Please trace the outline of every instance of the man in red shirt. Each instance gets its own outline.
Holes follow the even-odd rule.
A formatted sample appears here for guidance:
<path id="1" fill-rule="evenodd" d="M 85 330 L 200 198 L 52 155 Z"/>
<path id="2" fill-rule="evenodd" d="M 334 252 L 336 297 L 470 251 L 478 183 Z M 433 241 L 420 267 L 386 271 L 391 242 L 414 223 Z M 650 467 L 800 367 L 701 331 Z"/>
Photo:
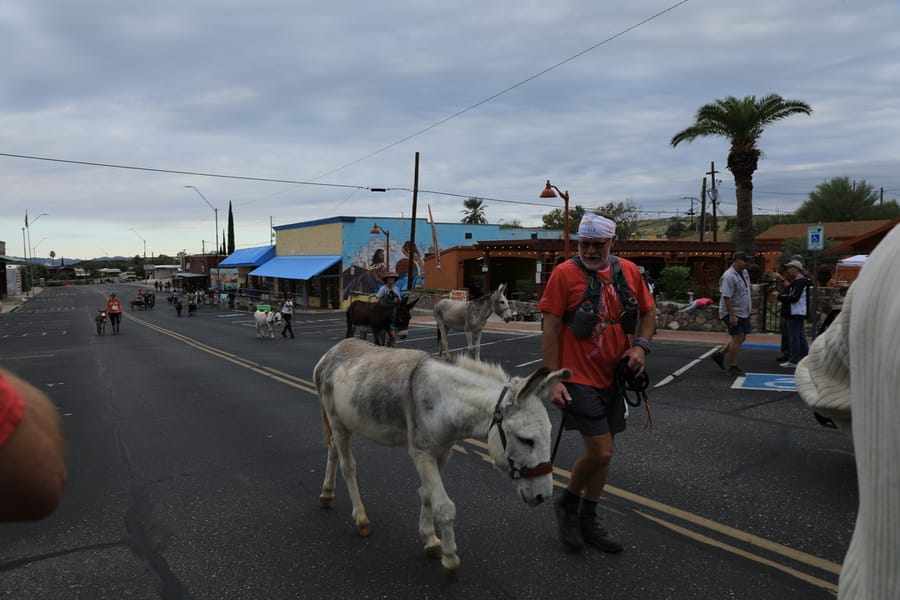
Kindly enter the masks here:
<path id="1" fill-rule="evenodd" d="M 67 476 L 63 436 L 58 413 L 48 398 L 36 388 L 8 371 L 0 369 L 0 491 L 0 522 L 12 521 L 35 520 L 45 517 L 54 511 L 61 499 Z"/>
<path id="2" fill-rule="evenodd" d="M 587 213 L 579 225 L 579 256 L 557 266 L 552 272 L 538 307 L 543 313 L 542 353 L 544 365 L 552 370 L 569 367 L 574 373 L 568 381 L 556 383 L 551 389 L 550 400 L 564 411 L 564 428 L 578 430 L 582 435 L 586 449 L 575 462 L 567 488 L 554 504 L 562 542 L 571 549 L 580 551 L 586 543 L 607 552 L 619 552 L 624 548 L 601 524 L 596 509 L 607 479 L 614 446 L 614 435 L 625 429 L 624 394 L 615 381 L 615 373 L 620 360 L 627 357 L 627 369 L 638 376 L 643 370 L 656 322 L 654 301 L 635 263 L 609 255 L 615 241 L 615 223 L 602 215 Z M 626 320 L 621 298 L 623 283 L 630 290 L 631 316 Z M 586 294 L 590 272 L 593 290 L 599 282 L 599 297 L 588 301 Z M 615 277 L 620 281 L 618 288 L 613 281 Z"/>

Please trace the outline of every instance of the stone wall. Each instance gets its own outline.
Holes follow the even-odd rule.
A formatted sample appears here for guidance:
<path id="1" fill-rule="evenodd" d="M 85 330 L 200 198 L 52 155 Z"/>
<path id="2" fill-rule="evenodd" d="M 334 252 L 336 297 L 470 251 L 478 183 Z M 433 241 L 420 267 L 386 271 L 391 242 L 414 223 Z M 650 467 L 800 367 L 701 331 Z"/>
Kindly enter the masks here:
<path id="1" fill-rule="evenodd" d="M 719 317 L 718 302 L 704 308 L 694 310 L 687 312 L 682 312 L 689 304 L 664 301 L 658 301 L 657 306 L 657 317 L 658 327 L 676 330 L 716 332 L 723 332 L 724 328 Z M 820 287 L 818 293 L 818 323 L 821 324 L 833 309 L 840 309 L 847 287 Z M 763 295 L 771 289 L 761 284 L 753 284 L 751 288 L 753 295 L 751 322 L 754 332 L 763 332 L 763 321 L 760 311 L 763 304 Z M 769 307 L 774 303 L 778 305 L 777 300 L 769 300 Z"/>
<path id="2" fill-rule="evenodd" d="M 686 312 L 682 312 L 689 304 L 667 301 L 657 301 L 657 320 L 658 328 L 666 328 L 672 330 L 680 330 L 710 332 L 725 332 L 719 317 L 718 302 L 706 307 Z M 818 302 L 818 323 L 821 324 L 833 309 L 840 309 L 847 287 L 820 287 Z M 763 319 L 760 313 L 763 303 L 763 295 L 771 289 L 762 284 L 753 284 L 751 288 L 753 295 L 751 322 L 754 333 L 764 332 Z M 516 320 L 533 321 L 540 320 L 536 302 L 525 302 L 510 300 L 510 305 Z M 411 297 L 420 299 L 414 310 L 417 314 L 431 314 L 435 303 L 449 294 L 412 292 Z M 769 305 L 778 304 L 777 300 L 770 300 Z"/>

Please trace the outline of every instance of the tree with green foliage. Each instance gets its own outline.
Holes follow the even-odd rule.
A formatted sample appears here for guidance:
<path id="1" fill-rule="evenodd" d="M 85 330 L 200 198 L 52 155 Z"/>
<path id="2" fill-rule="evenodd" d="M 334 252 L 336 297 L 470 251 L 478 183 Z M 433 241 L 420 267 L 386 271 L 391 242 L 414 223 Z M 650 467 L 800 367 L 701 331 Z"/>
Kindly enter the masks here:
<path id="1" fill-rule="evenodd" d="M 675 134 L 671 140 L 673 147 L 684 141 L 690 142 L 699 137 L 718 136 L 731 140 L 726 166 L 732 173 L 735 181 L 737 209 L 735 244 L 737 249 L 753 253 L 754 236 L 753 229 L 752 179 L 762 152 L 756 144 L 768 125 L 792 115 L 801 113 L 809 115 L 813 111 L 807 103 L 797 100 L 787 100 L 775 93 L 758 99 L 754 96 L 748 96 L 741 99 L 731 96 L 700 107 L 695 116 L 695 122 L 689 127 Z"/>
<path id="2" fill-rule="evenodd" d="M 635 236 L 639 230 L 640 212 L 637 207 L 631 199 L 627 199 L 623 202 L 615 203 L 611 202 L 597 208 L 594 212 L 605 215 L 612 219 L 616 224 L 616 237 L 621 240 L 628 240 Z"/>
<path id="3" fill-rule="evenodd" d="M 683 218 L 677 217 L 671 217 L 665 233 L 667 239 L 675 239 L 684 236 L 687 232 L 687 227 Z"/>
<path id="4" fill-rule="evenodd" d="M 234 220 L 231 201 L 229 201 L 227 232 L 227 255 L 233 254 L 235 250 L 235 243 Z"/>
<path id="5" fill-rule="evenodd" d="M 514 219 L 515 220 L 500 223 L 500 229 L 519 229 L 523 228 L 520 220 Z"/>
<path id="6" fill-rule="evenodd" d="M 460 211 L 465 215 L 460 222 L 464 224 L 486 224 L 487 220 L 485 216 L 484 208 L 482 199 L 475 197 L 471 197 L 464 201 L 464 210 Z"/>
<path id="7" fill-rule="evenodd" d="M 564 230 L 564 209 L 559 207 L 542 216 L 543 228 L 553 230 Z M 569 206 L 569 233 L 576 233 L 581 219 L 586 211 L 584 207 L 580 205 L 573 207 Z"/>
<path id="8" fill-rule="evenodd" d="M 894 199 L 881 205 L 879 192 L 864 180 L 852 181 L 847 177 L 836 177 L 817 185 L 808 198 L 794 213 L 799 222 L 813 223 L 818 222 L 851 221 L 895 218 L 900 217 L 900 207 Z"/>

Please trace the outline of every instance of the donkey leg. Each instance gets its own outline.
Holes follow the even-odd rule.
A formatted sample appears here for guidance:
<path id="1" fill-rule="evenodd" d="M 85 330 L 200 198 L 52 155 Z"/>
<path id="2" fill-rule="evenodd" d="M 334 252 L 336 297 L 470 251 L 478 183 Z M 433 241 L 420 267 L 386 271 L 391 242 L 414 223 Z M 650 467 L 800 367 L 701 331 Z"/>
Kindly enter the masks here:
<path id="1" fill-rule="evenodd" d="M 362 502 L 356 477 L 356 462 L 352 452 L 351 443 L 351 432 L 334 427 L 334 442 L 338 451 L 340 468 L 353 505 L 352 515 L 356 523 L 359 535 L 365 537 L 371 535 L 371 525 Z"/>
<path id="2" fill-rule="evenodd" d="M 327 459 L 325 471 L 325 475 L 322 486 L 322 491 L 320 495 L 320 505 L 324 508 L 330 509 L 334 507 L 335 490 L 337 470 L 339 457 L 335 446 L 332 442 L 328 447 Z"/>
<path id="3" fill-rule="evenodd" d="M 422 496 L 430 498 L 430 507 L 432 515 L 432 528 L 436 525 L 440 532 L 441 546 L 441 558 L 442 566 L 448 571 L 454 572 L 459 568 L 460 560 L 457 554 L 454 526 L 456 514 L 455 506 L 447 494 L 442 481 L 441 472 L 448 459 L 448 451 L 443 452 L 437 460 L 430 454 L 424 451 L 411 449 L 411 453 L 421 480 L 423 489 Z M 420 536 L 427 535 L 427 526 L 425 531 L 420 530 Z M 420 518 L 420 528 L 423 522 Z M 426 504 L 423 500 L 423 509 Z"/>
<path id="4" fill-rule="evenodd" d="M 483 329 L 479 329 L 472 332 L 471 333 L 472 340 L 470 342 L 470 349 L 474 347 L 474 356 L 475 360 L 480 360 L 480 346 L 482 333 Z"/>
<path id="5" fill-rule="evenodd" d="M 436 536 L 435 532 L 433 516 L 433 509 L 431 501 L 431 492 L 425 485 L 421 485 L 418 490 L 421 503 L 419 522 L 419 536 L 421 541 L 424 545 L 425 551 L 427 556 L 433 558 L 441 558 L 442 554 L 440 539 Z"/>
<path id="6" fill-rule="evenodd" d="M 449 353 L 448 345 L 448 338 L 449 330 L 444 324 L 439 324 L 437 330 L 438 328 L 439 353 L 439 357 L 443 357 Z"/>

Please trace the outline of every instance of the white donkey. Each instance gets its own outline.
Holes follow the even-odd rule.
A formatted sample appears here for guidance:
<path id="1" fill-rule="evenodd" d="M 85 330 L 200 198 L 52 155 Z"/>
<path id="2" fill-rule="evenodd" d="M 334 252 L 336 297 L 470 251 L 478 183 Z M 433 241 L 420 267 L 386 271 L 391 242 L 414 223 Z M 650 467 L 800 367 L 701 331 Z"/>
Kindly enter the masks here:
<path id="1" fill-rule="evenodd" d="M 328 456 L 320 501 L 322 507 L 333 508 L 337 466 L 341 469 L 353 506 L 352 514 L 360 535 L 369 536 L 372 528 L 361 499 L 356 478 L 356 462 L 351 449 L 351 435 L 356 432 L 382 445 L 407 446 L 421 480 L 419 534 L 428 556 L 440 557 L 445 570 L 455 571 L 459 566 L 454 530 L 456 508 L 443 486 L 442 475 L 457 441 L 472 437 L 487 441 L 490 456 L 496 468 L 512 477 L 523 500 L 532 507 L 551 497 L 553 488 L 550 458 L 550 421 L 541 399 L 555 381 L 572 376 L 566 368 L 552 373 L 543 367 L 525 379 L 511 379 L 499 366 L 483 363 L 459 355 L 454 362 L 438 360 L 422 350 L 384 348 L 356 338 L 346 338 L 335 345 L 320 360 L 314 369 L 314 379 L 321 402 L 323 425 L 328 446 Z"/>
<path id="2" fill-rule="evenodd" d="M 434 304 L 433 312 L 438 329 L 439 357 L 448 354 L 448 336 L 449 330 L 463 330 L 466 335 L 469 354 L 473 353 L 476 360 L 480 359 L 480 344 L 482 331 L 488 318 L 492 312 L 503 318 L 506 323 L 510 321 L 512 314 L 508 301 L 504 294 L 506 283 L 500 285 L 496 291 L 474 300 L 466 301 L 443 299 Z"/>
<path id="3" fill-rule="evenodd" d="M 281 313 L 276 311 L 265 311 L 257 310 L 254 314 L 254 320 L 256 327 L 256 334 L 257 338 L 274 338 L 274 328 L 280 323 L 282 319 Z"/>

